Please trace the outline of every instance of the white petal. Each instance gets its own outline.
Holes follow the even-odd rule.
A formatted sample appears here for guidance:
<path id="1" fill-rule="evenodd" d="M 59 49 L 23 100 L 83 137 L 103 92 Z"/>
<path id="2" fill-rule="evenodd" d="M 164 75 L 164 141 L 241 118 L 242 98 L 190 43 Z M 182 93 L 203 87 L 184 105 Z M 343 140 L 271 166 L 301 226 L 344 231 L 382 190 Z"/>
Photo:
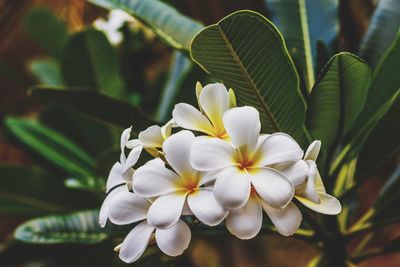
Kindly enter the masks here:
<path id="1" fill-rule="evenodd" d="M 303 205 L 317 212 L 324 214 L 331 215 L 335 215 L 340 213 L 341 211 L 341 205 L 339 201 L 334 197 L 325 193 L 319 193 L 319 197 L 320 201 L 319 203 L 315 203 L 305 198 L 299 196 L 295 196 Z"/>
<path id="2" fill-rule="evenodd" d="M 182 254 L 188 247 L 190 243 L 191 237 L 191 233 L 190 229 L 184 221 L 178 219 L 178 222 L 169 229 L 157 229 L 155 233 L 156 238 L 156 242 L 161 251 L 170 256 L 177 256 Z"/>
<path id="3" fill-rule="evenodd" d="M 308 199 L 318 204 L 320 200 L 316 188 L 316 181 L 318 173 L 317 167 L 314 161 L 308 160 L 307 159 L 307 163 L 309 167 L 309 169 L 308 178 L 304 188 L 304 196 Z"/>
<path id="4" fill-rule="evenodd" d="M 111 201 L 115 195 L 124 190 L 126 190 L 126 187 L 124 186 L 119 186 L 110 192 L 106 197 L 103 202 L 99 212 L 99 223 L 101 227 L 105 227 L 106 224 L 109 217 L 109 213 L 110 209 L 109 209 Z"/>
<path id="5" fill-rule="evenodd" d="M 226 224 L 228 229 L 230 233 L 241 239 L 250 239 L 256 236 L 259 232 L 261 228 L 262 224 L 262 210 L 261 205 L 257 197 L 252 195 L 249 200 L 244 207 L 237 209 L 231 210 L 228 215 L 226 220 Z"/>
<path id="6" fill-rule="evenodd" d="M 321 145 L 321 141 L 317 140 L 316 140 L 312 142 L 307 149 L 307 150 L 304 157 L 305 160 L 309 160 L 316 161 L 320 150 Z"/>
<path id="7" fill-rule="evenodd" d="M 211 189 L 202 188 L 188 195 L 188 204 L 190 209 L 195 216 L 203 223 L 210 226 L 214 226 L 219 224 L 225 218 L 227 214 L 227 210 L 222 207 L 216 200 Z"/>
<path id="8" fill-rule="evenodd" d="M 280 209 L 274 208 L 265 202 L 261 201 L 262 207 L 269 217 L 274 225 L 277 229 L 279 233 L 285 236 L 289 236 L 294 234 L 300 226 L 302 218 L 302 214 L 295 204 L 291 202 L 291 203 L 284 208 Z"/>
<path id="9" fill-rule="evenodd" d="M 215 183 L 214 188 L 214 193 L 216 198 L 222 205 L 224 207 L 228 209 L 232 209 L 239 208 L 245 205 L 249 199 L 251 186 L 250 185 L 250 178 L 248 173 L 244 172 L 239 172 L 236 167 L 228 167 L 218 174 L 218 177 Z"/>
<path id="10" fill-rule="evenodd" d="M 288 135 L 284 133 L 274 133 L 267 137 L 264 141 L 259 147 L 256 153 L 260 156 L 260 160 L 256 165 L 262 166 L 266 166 L 274 164 L 283 163 L 293 161 L 293 162 L 302 159 L 303 154 L 302 150 L 295 140 Z"/>
<path id="11" fill-rule="evenodd" d="M 138 136 L 139 139 L 141 143 L 142 143 L 144 147 L 148 147 L 161 148 L 164 140 L 162 136 L 161 129 L 162 128 L 156 125 L 154 125 L 149 127 L 145 130 L 140 132 Z"/>
<path id="12" fill-rule="evenodd" d="M 126 129 L 122 132 L 120 139 L 120 148 L 121 152 L 120 157 L 120 162 L 123 164 L 125 162 L 126 158 L 124 153 L 126 144 L 128 141 L 129 140 L 132 127 L 130 127 Z"/>
<path id="13" fill-rule="evenodd" d="M 186 195 L 182 192 L 177 192 L 175 193 L 171 193 L 160 197 L 155 200 L 152 204 L 148 212 L 147 220 L 149 224 L 158 228 L 166 229 L 174 225 L 179 219 L 182 213 L 182 210 L 186 200 Z"/>
<path id="14" fill-rule="evenodd" d="M 202 171 L 207 171 L 220 169 L 224 167 L 231 166 L 234 164 L 233 159 L 235 154 L 237 153 L 235 149 L 227 142 L 217 138 L 210 138 L 206 139 L 202 138 L 196 138 L 192 146 L 190 157 L 191 165 L 196 169 Z"/>
<path id="15" fill-rule="evenodd" d="M 123 173 L 125 173 L 128 169 L 133 167 L 137 162 L 139 158 L 142 151 L 142 147 L 140 146 L 136 146 L 130 151 L 126 160 L 124 164 Z"/>
<path id="16" fill-rule="evenodd" d="M 109 217 L 111 222 L 118 225 L 123 225 L 132 223 L 140 221 L 146 219 L 147 214 L 150 204 L 146 199 L 126 190 L 117 193 L 110 202 L 109 209 Z"/>
<path id="17" fill-rule="evenodd" d="M 205 113 L 212 123 L 215 128 L 219 130 L 216 131 L 222 133 L 224 128 L 222 118 L 223 114 L 228 108 L 229 101 L 229 97 L 228 92 L 224 85 L 220 83 L 216 83 L 212 84 L 209 84 L 204 87 L 201 92 L 199 96 L 199 103 Z"/>
<path id="18" fill-rule="evenodd" d="M 122 176 L 122 174 L 123 166 L 118 162 L 116 162 L 112 167 L 108 176 L 108 178 L 106 184 L 106 193 L 107 193 L 113 188 L 118 185 L 126 183 Z"/>
<path id="19" fill-rule="evenodd" d="M 142 146 L 142 143 L 137 139 L 131 139 L 133 140 L 129 140 L 126 144 L 126 148 L 131 149 L 132 149 L 137 146 Z"/>
<path id="20" fill-rule="evenodd" d="M 176 122 L 172 119 L 165 124 L 165 125 L 161 127 L 161 133 L 163 140 L 167 139 L 171 134 L 172 132 L 172 128 L 177 126 Z"/>
<path id="21" fill-rule="evenodd" d="M 296 162 L 289 165 L 282 170 L 278 169 L 276 170 L 278 170 L 292 182 L 295 188 L 305 183 L 309 174 L 309 167 L 307 163 L 303 160 L 300 160 Z"/>
<path id="22" fill-rule="evenodd" d="M 294 194 L 294 188 L 292 183 L 281 173 L 273 169 L 269 168 L 260 168 L 250 173 L 251 178 L 251 182 L 261 199 L 265 201 L 270 205 L 277 208 L 281 208 L 286 206 L 292 199 Z"/>
<path id="23" fill-rule="evenodd" d="M 144 252 L 147 247 L 151 237 L 155 229 L 154 227 L 148 225 L 146 221 L 143 221 L 132 229 L 126 237 L 123 242 L 120 248 L 119 255 L 121 260 L 127 263 L 131 263 L 135 261 L 140 258 L 140 257 Z"/>
<path id="24" fill-rule="evenodd" d="M 153 197 L 169 193 L 177 190 L 177 186 L 178 182 L 181 178 L 172 171 L 166 168 L 164 163 L 161 159 L 157 158 L 150 161 L 135 171 L 132 184 L 134 192 L 144 197 Z"/>
<path id="25" fill-rule="evenodd" d="M 247 106 L 242 107 L 233 108 L 225 112 L 223 118 L 224 125 L 227 132 L 229 136 L 236 148 L 242 151 L 246 151 L 250 152 L 254 150 L 256 146 L 258 139 L 261 127 L 259 113 L 255 108 Z"/>
<path id="26" fill-rule="evenodd" d="M 190 154 L 192 145 L 195 140 L 195 136 L 191 131 L 183 130 L 169 137 L 163 144 L 163 149 L 166 158 L 169 164 L 181 177 L 185 177 L 187 175 L 192 175 L 198 172 L 192 168 L 190 161 Z"/>
<path id="27" fill-rule="evenodd" d="M 174 121 L 178 124 L 177 125 L 183 128 L 191 130 L 198 131 L 205 133 L 209 135 L 213 135 L 214 129 L 209 120 L 198 110 L 192 106 L 188 104 L 182 103 L 178 103 L 175 107 L 172 113 Z"/>
<path id="28" fill-rule="evenodd" d="M 230 88 L 228 92 L 229 96 L 229 108 L 231 108 L 236 107 L 237 103 L 236 101 L 236 97 L 234 91 L 231 89 Z"/>

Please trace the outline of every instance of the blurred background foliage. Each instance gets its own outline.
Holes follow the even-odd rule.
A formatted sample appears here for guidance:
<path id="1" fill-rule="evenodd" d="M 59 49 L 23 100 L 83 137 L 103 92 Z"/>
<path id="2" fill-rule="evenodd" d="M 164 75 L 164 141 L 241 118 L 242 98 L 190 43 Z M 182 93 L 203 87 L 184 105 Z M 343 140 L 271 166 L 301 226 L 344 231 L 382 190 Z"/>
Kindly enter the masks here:
<path id="1" fill-rule="evenodd" d="M 346 243 L 346 249 L 357 256 L 353 261 L 361 266 L 399 266 L 400 258 L 398 193 L 400 188 L 398 162 L 399 140 L 399 98 L 395 96 L 384 120 L 371 121 L 375 111 L 367 106 L 381 106 L 399 88 L 398 77 L 400 57 L 399 46 L 400 2 L 396 0 L 326 0 L 322 1 L 268 0 L 185 0 L 148 1 L 148 5 L 161 10 L 186 27 L 182 31 L 157 27 L 157 19 L 147 13 L 149 9 L 130 6 L 136 19 L 131 19 L 120 25 L 117 32 L 124 38 L 118 43 L 93 23 L 97 18 L 110 19 L 108 10 L 93 4 L 108 7 L 112 1 L 57 0 L 13 1 L 2 0 L 0 4 L 0 32 L 3 37 L 0 43 L 0 194 L 0 266 L 123 266 L 112 250 L 125 228 L 109 226 L 102 231 L 97 224 L 97 211 L 104 198 L 104 186 L 108 171 L 118 157 L 120 131 L 133 124 L 135 130 L 140 130 L 154 123 L 162 123 L 168 121 L 174 104 L 180 102 L 195 103 L 194 85 L 196 81 L 204 83 L 216 80 L 189 59 L 189 47 L 193 34 L 236 10 L 249 9 L 263 14 L 275 24 L 284 37 L 300 77 L 302 94 L 306 97 L 315 83 L 306 122 L 310 135 L 324 137 L 325 153 L 321 165 L 331 160 L 327 155 L 334 154 L 339 136 L 344 139 L 344 154 L 339 154 L 330 170 L 326 167 L 326 175 L 338 178 L 327 181 L 329 188 L 347 205 L 338 221 L 349 228 L 348 234 L 339 243 L 331 244 L 333 250 Z M 217 233 L 198 234 L 188 253 L 173 259 L 161 255 L 150 248 L 136 266 L 317 266 L 319 253 L 304 236 L 288 239 L 269 233 L 246 243 L 227 236 L 222 239 Z M 366 103 L 361 117 L 347 123 L 356 125 L 352 128 L 372 131 L 368 137 L 360 137 L 338 118 L 348 110 L 345 105 L 356 106 L 361 104 L 350 102 L 342 105 L 327 124 L 318 103 L 325 86 L 324 79 L 333 79 L 339 64 L 358 68 L 337 88 L 391 88 L 384 96 L 360 96 Z M 351 52 L 366 60 L 373 73 L 371 80 L 354 78 L 361 73 L 369 77 L 371 72 L 364 62 L 347 54 L 340 54 L 328 61 L 335 54 L 343 51 Z M 305 12 L 308 16 L 308 33 L 301 24 Z M 318 218 L 328 227 L 333 223 L 331 219 L 322 216 Z M 391 129 L 384 137 L 379 129 Z M 355 157 L 361 149 L 361 159 Z M 221 78 L 210 68 L 214 77 Z"/>

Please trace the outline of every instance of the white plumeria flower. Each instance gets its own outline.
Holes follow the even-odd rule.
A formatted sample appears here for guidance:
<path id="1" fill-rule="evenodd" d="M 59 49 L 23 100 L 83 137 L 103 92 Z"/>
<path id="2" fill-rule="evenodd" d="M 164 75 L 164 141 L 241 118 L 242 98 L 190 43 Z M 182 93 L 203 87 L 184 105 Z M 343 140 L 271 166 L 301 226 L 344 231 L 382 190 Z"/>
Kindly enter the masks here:
<path id="1" fill-rule="evenodd" d="M 138 139 L 141 144 L 145 150 L 155 157 L 158 157 L 163 154 L 161 150 L 163 143 L 171 134 L 173 127 L 176 127 L 176 123 L 172 119 L 161 127 L 157 125 L 150 126 L 145 130 L 139 133 Z M 128 146 L 132 145 L 128 141 Z"/>
<path id="2" fill-rule="evenodd" d="M 227 137 L 222 118 L 225 111 L 236 105 L 235 95 L 231 89 L 228 92 L 224 85 L 219 83 L 209 84 L 203 88 L 202 88 L 199 82 L 196 87 L 196 91 L 198 98 L 199 110 L 188 104 L 184 103 L 180 103 L 176 105 L 172 113 L 174 121 L 181 127 L 187 129 L 201 132 L 213 137 L 222 138 L 222 139 Z"/>
<path id="3" fill-rule="evenodd" d="M 166 140 L 163 144 L 163 150 L 165 154 L 165 158 L 173 171 L 167 168 L 162 160 L 158 158 L 150 161 L 146 164 L 136 170 L 133 180 L 133 190 L 139 195 L 146 197 L 158 197 L 153 203 L 149 211 L 147 219 L 149 224 L 159 228 L 166 229 L 172 226 L 179 220 L 186 205 L 193 215 L 206 225 L 213 226 L 219 224 L 226 217 L 227 212 L 216 200 L 211 188 L 202 186 L 209 182 L 209 176 L 206 176 L 191 167 L 189 158 L 191 147 L 196 137 L 189 131 L 184 130 L 173 135 Z"/>
<path id="4" fill-rule="evenodd" d="M 134 171 L 133 167 L 137 162 L 142 151 L 142 147 L 139 142 L 135 142 L 135 140 L 129 140 L 132 127 L 129 127 L 122 132 L 120 142 L 120 146 L 121 152 L 120 157 L 120 161 L 115 163 L 112 167 L 109 174 L 106 185 L 106 194 L 114 187 L 127 182 L 131 182 Z M 125 149 L 130 141 L 131 146 L 131 150 L 126 158 Z"/>
<path id="5" fill-rule="evenodd" d="M 261 126 L 258 112 L 255 108 L 246 106 L 228 110 L 223 117 L 224 126 L 233 144 L 217 138 L 207 139 L 202 138 L 196 140 L 192 147 L 191 160 L 192 166 L 199 171 L 212 171 L 216 179 L 214 190 L 215 197 L 225 208 L 236 209 L 244 206 L 248 201 L 252 186 L 260 198 L 268 205 L 275 208 L 285 208 L 290 202 L 294 194 L 294 185 L 282 173 L 267 166 L 280 163 L 297 161 L 303 157 L 303 152 L 297 143 L 289 135 L 282 133 L 277 133 L 266 136 L 259 136 Z"/>
<path id="6" fill-rule="evenodd" d="M 319 153 L 321 145 L 321 141 L 315 140 L 308 148 L 303 159 L 287 167 L 276 167 L 280 168 L 282 173 L 292 181 L 295 187 L 295 198 L 307 207 L 317 212 L 330 215 L 335 215 L 341 212 L 341 206 L 339 201 L 334 197 L 328 194 L 327 194 L 315 162 Z"/>
<path id="7" fill-rule="evenodd" d="M 111 10 L 108 16 L 108 21 L 103 18 L 96 19 L 93 23 L 93 26 L 97 29 L 104 32 L 107 38 L 112 45 L 117 45 L 121 43 L 123 39 L 123 35 L 120 31 L 120 28 L 126 23 L 131 23 L 135 22 L 135 19 L 123 10 L 115 9 Z"/>
<path id="8" fill-rule="evenodd" d="M 160 229 L 150 225 L 146 220 L 148 211 L 152 203 L 147 199 L 129 191 L 125 188 L 117 193 L 110 201 L 109 206 L 109 218 L 112 223 L 119 225 L 125 225 L 140 222 L 129 233 L 120 245 L 115 248 L 119 251 L 119 256 L 125 263 L 131 263 L 139 259 L 146 249 L 148 245 L 153 238 L 161 251 L 170 256 L 176 256 L 180 255 L 188 248 L 191 238 L 191 230 L 183 220 L 179 220 L 168 229 Z"/>

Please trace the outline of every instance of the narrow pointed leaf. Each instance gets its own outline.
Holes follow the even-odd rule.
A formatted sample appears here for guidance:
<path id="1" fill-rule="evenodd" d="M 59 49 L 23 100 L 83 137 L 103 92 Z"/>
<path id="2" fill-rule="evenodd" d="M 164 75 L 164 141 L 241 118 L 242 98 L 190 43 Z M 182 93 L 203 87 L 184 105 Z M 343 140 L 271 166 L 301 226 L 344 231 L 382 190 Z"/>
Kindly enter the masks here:
<path id="1" fill-rule="evenodd" d="M 293 63 L 289 55 L 282 37 L 273 24 L 260 14 L 250 11 L 240 11 L 227 16 L 219 22 L 206 28 L 197 35 L 193 40 L 191 48 L 191 55 L 194 61 L 200 65 L 204 70 L 222 81 L 235 91 L 237 99 L 239 105 L 251 105 L 259 110 L 264 133 L 270 133 L 281 131 L 289 133 L 304 146 L 307 141 L 304 125 L 305 113 L 305 103 L 300 92 L 298 76 Z"/>
<path id="2" fill-rule="evenodd" d="M 368 30 L 361 43 L 359 55 L 369 63 L 374 68 L 390 45 L 395 38 L 400 26 L 400 1 L 396 0 L 380 0 L 376 8 L 369 25 Z"/>
<path id="3" fill-rule="evenodd" d="M 199 23 L 181 14 L 176 10 L 174 8 L 163 2 L 158 0 L 148 0 L 144 1 L 140 0 L 87 0 L 92 3 L 109 9 L 122 9 L 141 21 L 151 28 L 164 42 L 176 49 L 183 50 L 188 50 L 192 39 L 196 33 L 204 27 Z"/>
<path id="4" fill-rule="evenodd" d="M 340 53 L 332 58 L 325 67 L 322 72 L 318 81 L 311 92 L 310 99 L 309 108 L 307 112 L 307 126 L 313 138 L 321 140 L 324 147 L 330 148 L 337 138 L 341 137 L 344 133 L 348 132 L 356 120 L 364 105 L 370 80 L 371 73 L 367 64 L 356 56 L 349 53 Z"/>

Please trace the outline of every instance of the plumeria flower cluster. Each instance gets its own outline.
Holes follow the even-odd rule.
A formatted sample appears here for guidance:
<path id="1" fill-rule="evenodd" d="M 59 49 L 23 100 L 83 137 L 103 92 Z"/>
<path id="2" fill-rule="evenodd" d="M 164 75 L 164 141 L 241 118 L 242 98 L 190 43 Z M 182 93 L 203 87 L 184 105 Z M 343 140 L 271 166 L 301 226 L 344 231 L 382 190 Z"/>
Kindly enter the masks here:
<path id="1" fill-rule="evenodd" d="M 106 190 L 108 194 L 101 208 L 99 219 L 102 227 L 108 220 L 117 225 L 137 224 L 116 249 L 121 259 L 128 263 L 136 261 L 144 252 L 149 243 L 155 243 L 166 254 L 172 256 L 180 255 L 189 245 L 191 238 L 191 230 L 184 220 L 185 216 L 192 216 L 205 225 L 212 226 L 220 225 L 224 221 L 229 232 L 240 239 L 252 239 L 262 230 L 264 212 L 281 235 L 288 236 L 294 234 L 300 226 L 302 214 L 292 199 L 319 213 L 334 215 L 341 211 L 341 206 L 338 200 L 326 192 L 315 162 L 320 149 L 320 141 L 314 141 L 304 153 L 294 139 L 286 133 L 261 134 L 261 125 L 258 110 L 249 106 L 237 107 L 234 92 L 226 89 L 224 85 L 217 83 L 202 87 L 198 82 L 196 89 L 199 108 L 183 103 L 177 104 L 172 113 L 172 120 L 162 127 L 152 126 L 139 133 L 138 139 L 130 140 L 131 128 L 126 129 L 121 136 L 121 154 L 119 162 L 115 163 L 110 172 Z M 137 168 L 135 166 L 143 149 L 155 158 Z"/>

